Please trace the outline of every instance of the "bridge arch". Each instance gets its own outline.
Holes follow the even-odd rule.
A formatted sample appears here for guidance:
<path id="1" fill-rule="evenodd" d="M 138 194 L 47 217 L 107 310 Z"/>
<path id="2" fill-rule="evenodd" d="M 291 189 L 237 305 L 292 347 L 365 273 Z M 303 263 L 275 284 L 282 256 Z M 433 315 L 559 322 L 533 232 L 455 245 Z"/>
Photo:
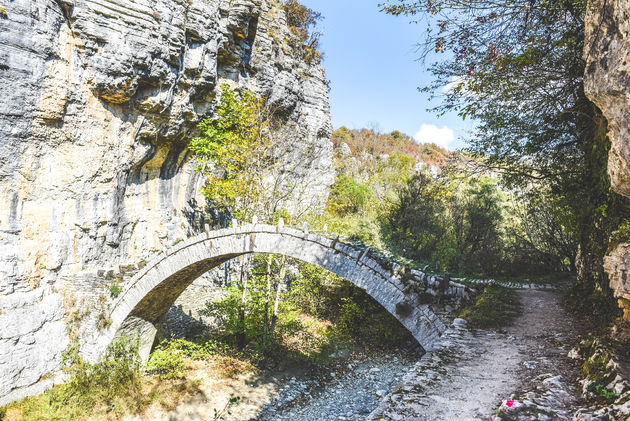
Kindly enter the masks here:
<path id="1" fill-rule="evenodd" d="M 103 332 L 94 332 L 83 350 L 86 357 L 91 360 L 97 359 L 117 335 L 142 325 L 155 326 L 173 304 L 179 295 L 196 279 L 204 273 L 229 260 L 245 254 L 258 253 L 285 255 L 326 269 L 344 278 L 364 290 L 402 323 L 425 349 L 430 350 L 434 342 L 446 328 L 426 304 L 415 304 L 408 307 L 408 311 L 403 315 L 396 311 L 398 303 L 409 301 L 409 292 L 401 278 L 390 269 L 368 255 L 367 250 L 358 250 L 344 243 L 314 234 L 285 227 L 256 224 L 205 232 L 182 242 L 157 256 L 128 281 L 124 283 L 122 291 L 111 305 L 109 311 L 110 326 Z"/>

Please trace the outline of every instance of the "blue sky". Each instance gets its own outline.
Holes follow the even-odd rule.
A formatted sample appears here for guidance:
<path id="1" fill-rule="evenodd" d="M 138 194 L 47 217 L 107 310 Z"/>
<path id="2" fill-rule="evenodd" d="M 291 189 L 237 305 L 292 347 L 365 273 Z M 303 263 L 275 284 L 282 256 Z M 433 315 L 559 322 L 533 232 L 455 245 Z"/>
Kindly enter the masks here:
<path id="1" fill-rule="evenodd" d="M 333 125 L 337 128 L 344 125 L 350 128 L 377 127 L 383 132 L 389 132 L 396 129 L 415 137 L 421 141 L 432 141 L 453 150 L 465 145 L 458 140 L 472 128 L 468 121 L 464 122 L 456 115 L 447 115 L 440 117 L 426 110 L 438 103 L 429 101 L 427 94 L 420 93 L 417 88 L 429 84 L 431 76 L 417 59 L 416 44 L 422 37 L 426 26 L 410 24 L 406 18 L 389 16 L 379 11 L 378 4 L 383 0 L 300 0 L 308 7 L 322 13 L 324 20 L 318 25 L 323 34 L 321 48 L 324 54 L 323 64 L 331 81 L 331 90 L 330 94 Z"/>

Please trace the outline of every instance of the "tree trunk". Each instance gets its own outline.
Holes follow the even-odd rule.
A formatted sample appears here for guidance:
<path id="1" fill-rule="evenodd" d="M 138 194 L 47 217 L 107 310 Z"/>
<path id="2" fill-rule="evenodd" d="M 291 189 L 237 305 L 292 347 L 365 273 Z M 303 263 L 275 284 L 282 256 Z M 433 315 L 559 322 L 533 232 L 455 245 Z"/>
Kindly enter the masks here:
<path id="1" fill-rule="evenodd" d="M 280 298 L 281 286 L 286 274 L 286 260 L 285 256 L 282 256 L 281 267 L 276 289 L 276 293 L 273 313 L 270 331 L 270 335 L 273 337 L 277 320 Z"/>
<path id="2" fill-rule="evenodd" d="M 263 344 L 263 348 L 266 352 L 268 342 L 269 328 L 269 302 L 272 288 L 271 277 L 271 272 L 273 259 L 273 255 L 269 254 L 267 262 L 266 280 L 267 280 L 265 300 L 264 309 L 264 325 Z"/>
<path id="3" fill-rule="evenodd" d="M 240 280 L 243 290 L 239 312 L 239 331 L 237 337 L 237 344 L 239 349 L 243 349 L 246 344 L 246 334 L 245 313 L 245 309 L 247 300 L 248 288 L 248 272 L 249 268 L 248 266 L 249 260 L 247 256 L 242 256 L 240 264 Z"/>

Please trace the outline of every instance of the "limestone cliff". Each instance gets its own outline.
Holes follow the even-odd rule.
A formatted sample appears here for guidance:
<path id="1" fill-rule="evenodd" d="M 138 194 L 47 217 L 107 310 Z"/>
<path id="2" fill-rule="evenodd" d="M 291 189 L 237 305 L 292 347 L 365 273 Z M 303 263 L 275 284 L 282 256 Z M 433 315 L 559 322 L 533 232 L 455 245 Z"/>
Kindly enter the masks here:
<path id="1" fill-rule="evenodd" d="M 613 189 L 620 194 L 630 197 L 630 3 L 623 0 L 591 0 L 589 4 L 585 24 L 586 33 L 584 54 L 586 62 L 585 89 L 588 96 L 601 108 L 609 123 L 609 135 L 611 142 L 608 169 Z M 630 244 L 621 242 L 605 259 L 605 268 L 610 278 L 611 286 L 624 311 L 627 320 L 630 321 Z"/>
<path id="2" fill-rule="evenodd" d="M 202 229 L 212 211 L 198 192 L 201 181 L 186 145 L 201 118 L 211 115 L 218 85 L 224 82 L 250 89 L 264 97 L 299 129 L 294 144 L 287 145 L 287 161 L 316 150 L 315 158 L 295 175 L 309 180 L 309 200 L 321 201 L 333 180 L 331 126 L 325 73 L 319 62 L 306 59 L 304 50 L 287 28 L 285 12 L 272 0 L 0 0 L 8 16 L 0 19 L 0 198 L 0 284 L 0 402 L 43 389 L 60 364 L 60 353 L 68 345 L 68 325 L 88 298 L 101 294 L 118 272 L 133 268 L 152 255 Z M 84 308 L 83 314 L 97 313 L 99 308 Z"/>

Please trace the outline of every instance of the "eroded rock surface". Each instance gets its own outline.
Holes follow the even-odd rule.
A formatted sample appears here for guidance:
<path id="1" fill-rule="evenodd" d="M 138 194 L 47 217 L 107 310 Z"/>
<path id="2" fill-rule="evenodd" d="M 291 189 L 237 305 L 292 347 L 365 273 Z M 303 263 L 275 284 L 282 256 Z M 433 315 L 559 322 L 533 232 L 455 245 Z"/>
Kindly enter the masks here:
<path id="1" fill-rule="evenodd" d="M 610 137 L 612 144 L 609 159 L 608 170 L 613 188 L 619 193 L 630 197 L 630 127 L 628 123 L 630 116 L 630 4 L 623 0 L 591 0 L 585 22 L 586 37 L 584 54 L 586 61 L 585 90 L 590 99 L 598 105 L 608 120 Z"/>
<path id="2" fill-rule="evenodd" d="M 586 62 L 585 90 L 590 99 L 600 108 L 608 121 L 611 149 L 609 154 L 608 171 L 613 189 L 620 194 L 630 197 L 630 24 L 630 3 L 622 0 L 590 0 L 585 21 L 585 49 L 584 54 Z M 605 269 L 611 281 L 611 286 L 624 311 L 625 319 L 630 321 L 630 285 L 627 280 L 628 272 L 630 268 L 630 243 L 621 243 L 605 260 Z"/>
<path id="3" fill-rule="evenodd" d="M 610 278 L 610 286 L 618 300 L 620 305 L 624 312 L 624 318 L 630 321 L 630 281 L 629 277 L 630 265 L 630 244 L 626 243 L 621 243 L 610 253 L 604 258 L 604 267 Z"/>
<path id="4" fill-rule="evenodd" d="M 272 0 L 15 0 L 4 4 L 8 17 L 0 20 L 0 198 L 0 282 L 0 398 L 0 403 L 38 388 L 37 383 L 49 377 L 74 328 L 65 328 L 69 314 L 96 317 L 104 312 L 110 284 L 123 272 L 138 270 L 147 258 L 203 229 L 213 212 L 199 194 L 200 178 L 186 146 L 200 119 L 210 115 L 220 83 L 249 88 L 268 99 L 299 130 L 285 152 L 287 164 L 307 188 L 306 199 L 321 202 L 334 178 L 328 96 L 324 70 L 317 61 L 307 61 L 302 47 L 287 27 L 284 11 Z M 75 300 L 64 300 L 63 290 L 76 294 Z M 18 317 L 17 309 L 23 309 L 30 317 Z M 314 158 L 302 159 L 308 151 Z"/>

